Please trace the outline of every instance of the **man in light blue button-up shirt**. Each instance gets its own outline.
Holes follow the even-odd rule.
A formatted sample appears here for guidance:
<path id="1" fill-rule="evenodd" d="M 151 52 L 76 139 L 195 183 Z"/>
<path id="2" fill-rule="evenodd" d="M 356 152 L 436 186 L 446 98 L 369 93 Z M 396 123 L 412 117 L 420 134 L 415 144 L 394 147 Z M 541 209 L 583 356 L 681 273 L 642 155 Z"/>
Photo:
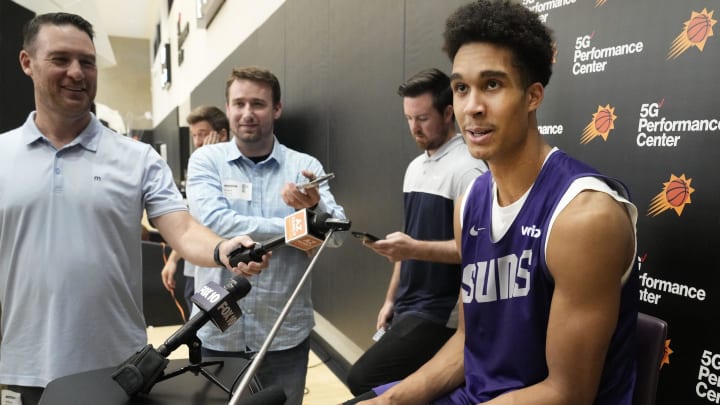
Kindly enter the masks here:
<path id="1" fill-rule="evenodd" d="M 233 138 L 230 142 L 206 146 L 191 155 L 188 168 L 187 196 L 192 215 L 220 235 L 248 234 L 255 240 L 264 240 L 284 234 L 284 218 L 299 209 L 312 208 L 319 213 L 326 213 L 335 218 L 345 218 L 343 208 L 336 203 L 326 182 L 317 188 L 299 189 L 296 185 L 325 174 L 321 163 L 312 156 L 292 150 L 279 143 L 273 132 L 274 122 L 282 113 L 279 83 L 275 75 L 265 69 L 250 67 L 233 71 L 226 90 L 226 110 Z M 259 350 L 311 260 L 307 253 L 285 245 L 275 250 L 269 267 L 261 273 L 248 278 L 252 285 L 250 293 L 239 302 L 243 314 L 235 324 L 222 333 L 213 325 L 206 325 L 197 332 L 203 346 L 203 355 L 249 357 Z M 274 340 L 257 374 L 263 386 L 277 385 L 283 388 L 288 398 L 286 404 L 301 405 L 309 350 L 309 336 L 314 324 L 309 281 L 297 297 Z M 200 268 L 196 269 L 195 286 L 197 290 L 211 281 L 222 283 L 231 277 L 231 273 L 221 268 Z M 337 246 L 340 240 L 333 240 L 331 245 Z"/>

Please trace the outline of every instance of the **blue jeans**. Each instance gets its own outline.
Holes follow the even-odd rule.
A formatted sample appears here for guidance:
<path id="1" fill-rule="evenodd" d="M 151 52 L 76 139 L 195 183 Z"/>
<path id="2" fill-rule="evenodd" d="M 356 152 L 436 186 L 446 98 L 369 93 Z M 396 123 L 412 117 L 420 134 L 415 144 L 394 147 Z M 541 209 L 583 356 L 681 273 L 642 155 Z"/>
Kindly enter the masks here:
<path id="1" fill-rule="evenodd" d="M 285 405 L 302 405 L 304 395 L 310 345 L 309 338 L 307 338 L 294 348 L 278 351 L 268 351 L 257 370 L 256 375 L 263 387 L 276 386 L 283 389 L 287 398 Z M 212 349 L 202 348 L 202 357 L 237 357 L 249 359 L 253 357 L 255 353 L 217 351 Z"/>

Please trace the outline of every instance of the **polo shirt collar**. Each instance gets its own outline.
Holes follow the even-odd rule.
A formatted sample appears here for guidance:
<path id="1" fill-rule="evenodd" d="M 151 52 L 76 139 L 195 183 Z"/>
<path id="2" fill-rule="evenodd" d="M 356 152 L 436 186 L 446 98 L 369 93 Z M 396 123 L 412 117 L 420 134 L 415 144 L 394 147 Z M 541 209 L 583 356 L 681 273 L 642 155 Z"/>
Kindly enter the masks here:
<path id="1" fill-rule="evenodd" d="M 432 156 L 428 156 L 427 152 L 424 153 L 425 161 L 437 161 L 449 153 L 451 148 L 458 142 L 463 142 L 462 136 L 459 134 L 457 134 L 451 138 L 440 147 Z"/>
<path id="2" fill-rule="evenodd" d="M 102 125 L 91 112 L 91 119 L 89 123 L 76 138 L 63 148 L 71 147 L 75 145 L 80 145 L 84 148 L 90 151 L 96 152 L 99 144 L 99 136 L 102 129 Z M 36 111 L 32 111 L 23 126 L 24 127 L 22 135 L 24 143 L 29 145 L 41 139 L 49 144 L 52 144 L 48 138 L 40 131 L 35 122 Z"/>

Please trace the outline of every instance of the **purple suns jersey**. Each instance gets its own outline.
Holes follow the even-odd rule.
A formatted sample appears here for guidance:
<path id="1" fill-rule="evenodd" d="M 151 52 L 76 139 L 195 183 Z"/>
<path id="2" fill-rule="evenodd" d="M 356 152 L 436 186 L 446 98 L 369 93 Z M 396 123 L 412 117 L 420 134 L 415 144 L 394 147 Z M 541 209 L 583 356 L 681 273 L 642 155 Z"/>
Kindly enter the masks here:
<path id="1" fill-rule="evenodd" d="M 512 225 L 501 239 L 495 242 L 491 240 L 491 223 L 493 199 L 492 175 L 488 173 L 477 179 L 468 194 L 463 214 L 462 243 L 462 291 L 466 336 L 464 357 L 465 373 L 465 385 L 444 399 L 456 404 L 485 402 L 506 392 L 535 384 L 546 378 L 548 373 L 545 356 L 546 332 L 554 285 L 545 260 L 544 250 L 551 215 L 572 182 L 577 178 L 591 176 L 601 178 L 621 195 L 628 199 L 626 188 L 620 183 L 603 176 L 590 167 L 556 150 L 547 160 Z M 637 264 L 623 286 L 619 319 L 609 347 L 595 404 L 631 405 L 635 378 L 635 331 L 638 299 Z"/>

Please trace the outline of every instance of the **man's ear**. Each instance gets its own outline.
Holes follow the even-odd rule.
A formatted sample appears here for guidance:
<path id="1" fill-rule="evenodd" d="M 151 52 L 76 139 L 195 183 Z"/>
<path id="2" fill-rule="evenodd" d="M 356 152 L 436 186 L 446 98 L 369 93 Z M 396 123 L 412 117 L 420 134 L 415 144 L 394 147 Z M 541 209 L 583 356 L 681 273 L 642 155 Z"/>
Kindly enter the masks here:
<path id="1" fill-rule="evenodd" d="M 443 114 L 443 118 L 445 122 L 450 123 L 453 121 L 453 116 L 454 112 L 452 104 L 446 106 L 444 111 Z"/>
<path id="2" fill-rule="evenodd" d="M 31 57 L 29 53 L 25 50 L 21 50 L 19 56 L 19 60 L 21 67 L 23 71 L 27 76 L 32 77 L 31 61 Z"/>
<path id="3" fill-rule="evenodd" d="M 274 119 L 276 120 L 281 116 L 282 110 L 282 104 L 283 103 L 279 102 L 273 106 L 274 113 L 273 114 Z"/>
<path id="4" fill-rule="evenodd" d="M 544 87 L 540 82 L 535 82 L 529 86 L 526 92 L 527 95 L 528 111 L 533 111 L 537 110 L 542 103 L 544 96 Z"/>

